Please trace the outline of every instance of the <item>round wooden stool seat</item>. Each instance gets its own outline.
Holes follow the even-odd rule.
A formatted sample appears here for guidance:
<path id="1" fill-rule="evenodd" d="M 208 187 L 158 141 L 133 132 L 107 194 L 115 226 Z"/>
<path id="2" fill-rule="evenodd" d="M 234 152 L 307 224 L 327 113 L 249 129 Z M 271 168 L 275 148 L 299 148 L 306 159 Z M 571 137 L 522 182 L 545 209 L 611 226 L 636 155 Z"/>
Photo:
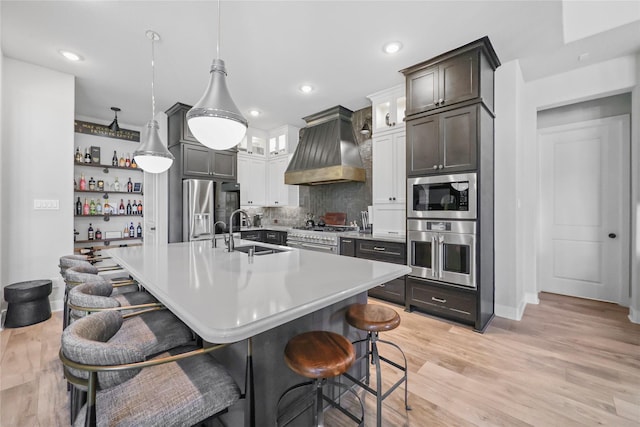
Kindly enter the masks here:
<path id="1" fill-rule="evenodd" d="M 394 329 L 400 325 L 400 317 L 396 311 L 390 308 L 384 306 L 371 304 L 353 304 L 347 309 L 346 318 L 347 322 L 352 326 L 358 329 L 370 332 L 375 332 L 388 331 Z"/>
<path id="2" fill-rule="evenodd" d="M 354 363 L 356 356 L 355 350 L 351 342 L 340 334 L 327 331 L 311 331 L 294 336 L 287 344 L 284 351 L 285 360 L 290 369 L 298 374 L 307 378 L 317 379 L 334 377 L 347 371 Z"/>

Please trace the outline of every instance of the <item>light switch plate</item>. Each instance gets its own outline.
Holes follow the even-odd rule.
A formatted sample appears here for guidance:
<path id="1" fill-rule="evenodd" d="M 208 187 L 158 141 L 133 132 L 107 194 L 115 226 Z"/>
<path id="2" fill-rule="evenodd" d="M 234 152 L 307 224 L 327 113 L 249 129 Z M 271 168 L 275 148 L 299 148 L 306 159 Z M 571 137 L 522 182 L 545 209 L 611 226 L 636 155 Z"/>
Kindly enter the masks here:
<path id="1" fill-rule="evenodd" d="M 34 199 L 34 209 L 37 210 L 59 210 L 59 200 L 38 199 Z"/>

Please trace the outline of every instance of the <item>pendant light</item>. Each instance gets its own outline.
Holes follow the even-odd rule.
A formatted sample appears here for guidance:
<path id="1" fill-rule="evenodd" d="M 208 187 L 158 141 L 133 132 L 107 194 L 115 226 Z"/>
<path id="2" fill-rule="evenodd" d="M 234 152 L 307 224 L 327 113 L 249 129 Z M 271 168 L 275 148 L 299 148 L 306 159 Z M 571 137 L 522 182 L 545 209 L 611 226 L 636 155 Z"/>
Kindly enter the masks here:
<path id="1" fill-rule="evenodd" d="M 220 57 L 220 0 L 218 0 L 218 31 L 216 57 L 213 61 L 210 70 L 210 79 L 204 95 L 186 114 L 188 125 L 191 132 L 198 141 L 207 147 L 218 150 L 228 149 L 238 144 L 245 136 L 248 123 L 235 104 L 229 93 L 226 83 L 227 72 L 224 61 Z"/>
<path id="2" fill-rule="evenodd" d="M 119 132 L 120 130 L 120 128 L 118 124 L 117 113 L 119 111 L 121 111 L 121 109 L 117 107 L 111 107 L 111 110 L 114 111 L 115 115 L 115 117 L 114 119 L 108 127 L 111 131 L 115 132 Z"/>
<path id="3" fill-rule="evenodd" d="M 134 153 L 134 158 L 139 167 L 146 172 L 153 173 L 161 173 L 169 169 L 173 162 L 174 157 L 168 150 L 161 140 L 159 133 L 159 125 L 155 119 L 155 93 L 154 89 L 155 77 L 155 66 L 154 43 L 160 39 L 159 35 L 154 31 L 148 30 L 145 35 L 151 40 L 152 72 L 151 95 L 152 93 L 152 118 L 146 125 L 142 133 L 142 143 L 139 148 Z"/>

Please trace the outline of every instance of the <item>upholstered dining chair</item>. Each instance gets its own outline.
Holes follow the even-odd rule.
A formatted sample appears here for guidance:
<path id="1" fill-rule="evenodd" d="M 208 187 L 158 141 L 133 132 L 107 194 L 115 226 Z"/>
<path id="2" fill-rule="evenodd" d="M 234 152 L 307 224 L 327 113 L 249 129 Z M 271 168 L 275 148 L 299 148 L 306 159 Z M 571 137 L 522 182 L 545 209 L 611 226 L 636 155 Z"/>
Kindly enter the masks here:
<path id="1" fill-rule="evenodd" d="M 87 402 L 74 421 L 74 426 L 106 426 L 115 424 L 125 426 L 163 426 L 194 425 L 223 413 L 240 399 L 240 391 L 228 371 L 207 354 L 220 347 L 199 348 L 191 346 L 176 347 L 153 358 L 147 358 L 145 353 L 133 342 L 116 339 L 129 322 L 120 312 L 107 311 L 93 314 L 80 319 L 70 325 L 62 334 L 60 356 L 67 380 L 81 389 L 87 390 Z"/>
<path id="2" fill-rule="evenodd" d="M 108 296 L 110 285 L 107 280 L 95 275 L 95 282 L 82 284 L 75 287 L 69 292 L 69 309 L 72 318 L 81 320 L 88 313 L 92 313 L 90 317 L 94 316 L 104 310 L 114 312 L 127 312 L 126 320 L 115 334 L 111 338 L 111 343 L 115 345 L 125 345 L 136 350 L 145 357 L 150 357 L 174 347 L 192 344 L 195 340 L 194 335 L 190 329 L 169 311 L 163 308 L 161 304 L 142 299 L 146 293 L 140 292 L 123 294 L 112 297 Z M 84 390 L 71 387 L 70 392 L 70 416 L 73 421 L 85 399 Z M 130 300 L 126 299 L 132 295 L 136 296 Z M 129 302 L 139 302 L 133 305 Z M 130 304 L 123 304 L 124 300 Z M 73 321 L 65 330 L 71 326 Z"/>

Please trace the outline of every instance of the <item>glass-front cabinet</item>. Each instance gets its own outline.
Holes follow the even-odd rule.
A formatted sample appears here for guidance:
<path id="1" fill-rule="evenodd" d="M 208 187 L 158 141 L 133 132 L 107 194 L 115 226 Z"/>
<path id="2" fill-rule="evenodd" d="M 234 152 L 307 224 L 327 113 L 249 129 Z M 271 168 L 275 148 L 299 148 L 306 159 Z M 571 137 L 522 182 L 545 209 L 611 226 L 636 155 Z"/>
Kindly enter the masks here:
<path id="1" fill-rule="evenodd" d="M 404 126 L 404 122 L 406 103 L 405 85 L 403 84 L 381 91 L 377 92 L 368 96 L 372 103 L 372 127 L 373 135 L 378 133 L 396 129 Z"/>

